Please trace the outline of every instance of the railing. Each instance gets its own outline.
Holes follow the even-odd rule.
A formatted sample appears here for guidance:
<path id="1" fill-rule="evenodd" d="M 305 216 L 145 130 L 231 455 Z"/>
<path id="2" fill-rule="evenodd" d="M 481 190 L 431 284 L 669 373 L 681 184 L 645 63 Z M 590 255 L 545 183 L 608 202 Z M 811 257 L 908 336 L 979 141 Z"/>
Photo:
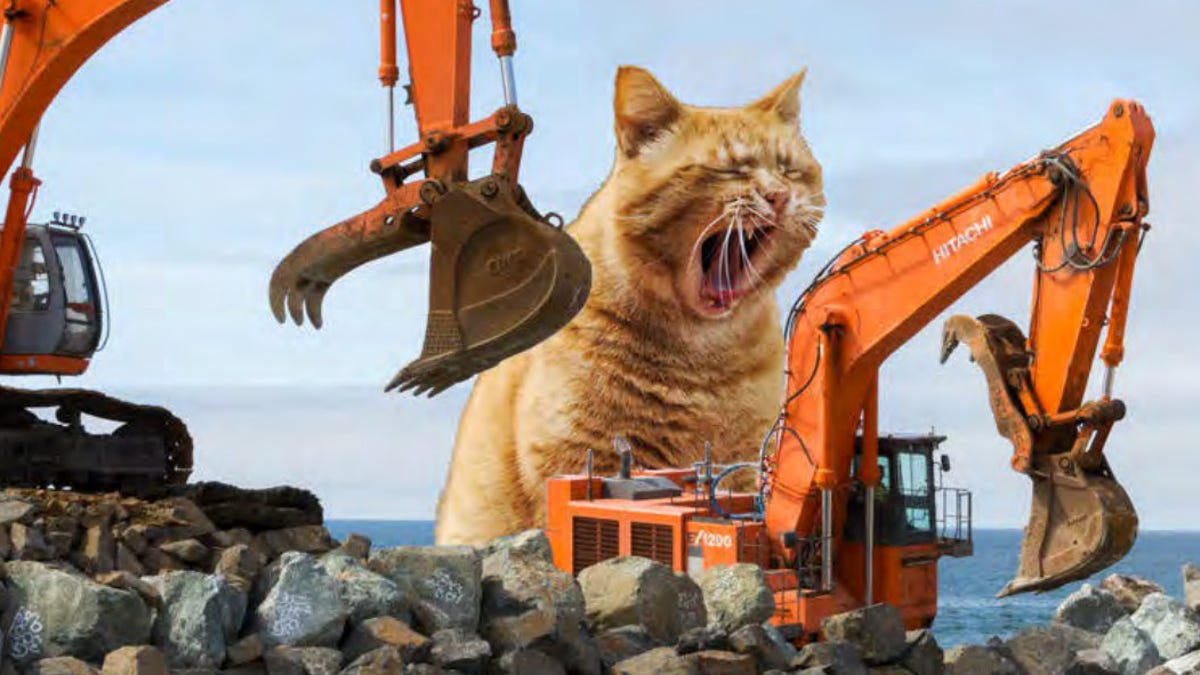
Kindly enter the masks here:
<path id="1" fill-rule="evenodd" d="M 939 541 L 945 553 L 953 557 L 963 557 L 973 555 L 973 526 L 972 522 L 973 508 L 972 493 L 966 489 L 950 487 L 940 487 L 936 489 L 937 510 L 937 520 L 936 524 Z"/>

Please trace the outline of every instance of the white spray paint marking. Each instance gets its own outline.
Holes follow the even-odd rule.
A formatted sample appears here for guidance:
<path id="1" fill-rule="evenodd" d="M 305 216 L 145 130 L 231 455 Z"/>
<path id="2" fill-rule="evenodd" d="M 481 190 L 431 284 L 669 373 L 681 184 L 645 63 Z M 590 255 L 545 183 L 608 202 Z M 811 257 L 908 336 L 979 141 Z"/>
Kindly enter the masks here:
<path id="1" fill-rule="evenodd" d="M 438 569 L 433 573 L 431 578 L 423 581 L 423 585 L 433 598 L 441 603 L 457 605 L 463 602 L 466 596 L 465 590 L 462 584 L 456 580 L 444 569 Z"/>
<path id="2" fill-rule="evenodd" d="M 15 659 L 22 660 L 40 655 L 43 648 L 43 640 L 44 624 L 41 617 L 38 613 L 27 608 L 22 608 L 16 614 L 8 632 L 9 648 L 10 655 Z"/>
<path id="3" fill-rule="evenodd" d="M 304 624 L 313 615 L 313 610 L 310 600 L 303 596 L 286 592 L 282 592 L 276 602 L 274 616 L 268 629 L 270 634 L 278 641 L 285 643 L 298 638 Z"/>

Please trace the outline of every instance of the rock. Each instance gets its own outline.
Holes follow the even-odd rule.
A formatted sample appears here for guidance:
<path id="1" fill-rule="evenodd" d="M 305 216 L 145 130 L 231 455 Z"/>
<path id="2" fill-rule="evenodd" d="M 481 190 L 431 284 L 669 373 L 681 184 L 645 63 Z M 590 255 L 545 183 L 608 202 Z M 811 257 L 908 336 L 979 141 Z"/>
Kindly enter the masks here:
<path id="1" fill-rule="evenodd" d="M 168 666 L 164 655 L 158 648 L 143 645 L 123 647 L 108 654 L 104 659 L 101 671 L 103 675 L 168 675 Z"/>
<path id="2" fill-rule="evenodd" d="M 226 651 L 226 660 L 227 664 L 235 666 L 247 664 L 263 658 L 266 648 L 260 633 L 253 633 L 229 645 Z"/>
<path id="3" fill-rule="evenodd" d="M 705 612 L 699 587 L 687 577 L 675 575 L 668 567 L 648 559 L 635 557 L 619 557 L 590 566 L 577 576 L 585 599 L 587 622 L 597 631 L 624 625 L 642 624 L 655 639 L 668 643 L 674 643 L 682 632 L 704 624 Z"/>
<path id="4" fill-rule="evenodd" d="M 343 543 L 339 546 L 338 550 L 352 557 L 361 561 L 365 561 L 369 559 L 371 546 L 372 544 L 371 539 L 363 535 L 351 533 Z"/>
<path id="5" fill-rule="evenodd" d="M 267 554 L 271 558 L 280 557 L 284 552 L 295 551 L 313 554 L 323 554 L 336 547 L 336 543 L 325 527 L 321 525 L 306 525 L 262 532 L 256 538 L 256 542 Z"/>
<path id="6" fill-rule="evenodd" d="M 158 587 L 126 572 L 115 571 L 96 576 L 95 581 L 101 585 L 124 590 L 131 590 L 137 593 L 148 607 L 157 609 L 162 607 L 162 597 Z"/>
<path id="7" fill-rule="evenodd" d="M 1071 666 L 1075 659 L 1075 653 L 1082 650 L 1100 647 L 1101 636 L 1076 628 L 1061 624 L 1051 624 L 1046 626 L 1036 626 L 1024 629 L 1004 643 L 1008 650 L 1008 656 L 1029 675 L 1058 675 Z"/>
<path id="8" fill-rule="evenodd" d="M 903 654 L 907 646 L 905 629 L 899 611 L 891 605 L 876 604 L 859 609 L 827 617 L 821 620 L 821 630 L 826 640 L 849 643 L 857 646 L 866 664 L 876 665 L 895 661 Z"/>
<path id="9" fill-rule="evenodd" d="M 1168 661 L 1160 666 L 1171 675 L 1200 675 L 1200 651 L 1196 651 L 1189 654 Z"/>
<path id="10" fill-rule="evenodd" d="M 1200 568 L 1190 563 L 1186 563 L 1183 567 L 1182 571 L 1184 592 L 1184 603 L 1188 608 L 1194 612 L 1200 612 Z"/>
<path id="11" fill-rule="evenodd" d="M 199 668 L 219 668 L 226 656 L 227 646 L 235 642 L 245 614 L 247 600 L 245 595 L 230 585 L 223 577 L 190 571 L 173 571 L 161 576 L 146 578 L 147 582 L 157 587 L 163 599 L 163 608 L 156 616 L 153 629 L 154 642 L 162 648 L 171 667 L 176 669 Z"/>
<path id="12" fill-rule="evenodd" d="M 189 538 L 177 541 L 166 543 L 160 547 L 162 551 L 181 561 L 195 565 L 203 562 L 208 559 L 210 552 L 208 548 L 194 538 Z"/>
<path id="13" fill-rule="evenodd" d="M 247 545 L 235 544 L 222 551 L 214 567 L 214 573 L 219 574 L 228 579 L 230 584 L 245 593 L 249 593 L 252 589 L 255 582 L 265 563 L 262 555 Z"/>
<path id="14" fill-rule="evenodd" d="M 705 650 L 725 650 L 729 648 L 729 634 L 719 626 L 709 626 L 705 625 L 692 628 L 682 633 L 676 643 L 675 647 L 676 653 L 682 655 Z"/>
<path id="15" fill-rule="evenodd" d="M 748 655 L 753 658 L 760 670 L 770 669 L 785 670 L 791 668 L 791 663 L 797 655 L 796 650 L 791 645 L 773 640 L 761 624 L 749 624 L 738 629 L 729 636 L 729 643 L 733 652 L 740 654 Z M 938 652 L 940 657 L 940 648 Z M 938 662 L 940 667 L 940 658 Z"/>
<path id="16" fill-rule="evenodd" d="M 1099 648 L 1083 650 L 1077 653 L 1073 664 L 1065 671 L 1064 675 L 1111 675 L 1120 672 L 1116 664 L 1103 649 Z"/>
<path id="17" fill-rule="evenodd" d="M 254 535 L 248 530 L 244 528 L 234 528 L 225 530 L 219 530 L 209 534 L 204 539 L 205 543 L 213 547 L 223 549 L 232 547 L 238 545 L 253 546 L 255 539 Z"/>
<path id="18" fill-rule="evenodd" d="M 335 647 L 342 635 L 348 614 L 336 582 L 312 556 L 298 552 L 288 552 L 281 557 L 278 578 L 254 613 L 253 628 L 261 633 L 268 648 L 279 645 Z"/>
<path id="19" fill-rule="evenodd" d="M 342 655 L 337 649 L 315 647 L 277 646 L 267 651 L 264 658 L 268 675 L 337 675 L 341 669 Z"/>
<path id="20" fill-rule="evenodd" d="M 322 557 L 319 564 L 335 579 L 341 597 L 347 608 L 351 625 L 356 625 L 368 619 L 385 616 L 396 618 L 407 623 L 412 623 L 410 600 L 407 593 L 391 580 L 364 567 L 359 560 L 341 551 L 334 551 Z"/>
<path id="21" fill-rule="evenodd" d="M 219 671 L 219 675 L 267 675 L 267 670 L 264 662 L 260 660 L 252 663 L 239 666 L 233 666 Z"/>
<path id="22" fill-rule="evenodd" d="M 1114 595 L 1130 614 L 1136 612 L 1144 598 L 1152 593 L 1165 593 L 1164 589 L 1156 583 L 1135 576 L 1116 574 L 1112 574 L 1103 580 L 1100 585 L 1101 589 L 1108 591 Z"/>
<path id="23" fill-rule="evenodd" d="M 566 669 L 559 661 L 537 650 L 523 649 L 505 653 L 497 659 L 493 660 L 489 672 L 498 675 L 566 675 Z"/>
<path id="24" fill-rule="evenodd" d="M 136 577 L 139 577 L 145 574 L 145 568 L 141 563 L 137 556 L 122 542 L 116 542 L 116 550 L 115 565 L 117 571 L 124 572 Z"/>
<path id="25" fill-rule="evenodd" d="M 944 658 L 945 672 L 948 675 L 1020 675 L 1020 670 L 1012 661 L 995 649 L 979 645 L 963 645 L 946 650 Z"/>
<path id="26" fill-rule="evenodd" d="M 553 565 L 553 558 L 549 540 L 541 529 L 531 529 L 496 539 L 484 546 L 481 552 L 484 558 L 493 558 L 499 560 L 507 559 L 507 553 L 519 557 L 533 557 Z M 499 558 L 495 554 L 502 554 Z"/>
<path id="27" fill-rule="evenodd" d="M 438 631 L 433 636 L 433 645 L 430 655 L 434 663 L 445 669 L 459 670 L 470 675 L 484 672 L 491 654 L 491 647 L 486 641 L 473 634 L 458 628 L 451 628 Z"/>
<path id="28" fill-rule="evenodd" d="M 23 522 L 28 518 L 33 515 L 36 509 L 34 505 L 25 501 L 13 499 L 6 499 L 0 502 L 0 526 L 6 527 L 14 523 Z"/>
<path id="29" fill-rule="evenodd" d="M 366 621 L 354 628 L 343 642 L 341 648 L 347 660 L 353 661 L 365 654 L 386 646 L 396 647 L 406 663 L 425 661 L 428 657 L 432 646 L 432 640 L 414 631 L 407 623 L 391 617 L 378 617 Z"/>
<path id="30" fill-rule="evenodd" d="M 0 560 L 8 559 L 11 555 L 12 551 L 12 543 L 6 526 L 0 526 Z"/>
<path id="31" fill-rule="evenodd" d="M 921 629 L 907 632 L 906 637 L 907 648 L 900 664 L 916 675 L 941 675 L 944 671 L 944 654 L 930 630 Z"/>
<path id="32" fill-rule="evenodd" d="M 192 500 L 182 497 L 172 497 L 152 503 L 152 508 L 156 513 L 156 518 L 162 525 L 145 530 L 149 543 L 156 544 L 184 539 L 201 537 L 212 533 L 217 529 L 205 513 Z"/>
<path id="33" fill-rule="evenodd" d="M 715 566 L 708 569 L 699 579 L 709 622 L 718 625 L 730 632 L 750 624 L 760 624 L 770 618 L 774 611 L 774 597 L 764 578 L 761 568 L 753 564 L 740 563 L 730 566 Z"/>
<path id="34" fill-rule="evenodd" d="M 1085 583 L 1058 606 L 1053 621 L 1101 635 L 1106 633 L 1118 620 L 1128 614 L 1125 607 L 1113 593 Z"/>
<path id="35" fill-rule="evenodd" d="M 641 625 L 628 625 L 607 630 L 596 635 L 596 642 L 604 670 L 610 669 L 614 664 L 660 646 Z M 680 638 L 681 641 L 693 631 L 690 631 Z M 723 636 L 726 642 L 728 636 Z M 693 630 L 706 630 L 702 628 Z M 699 647 L 693 651 L 699 651 Z"/>
<path id="36" fill-rule="evenodd" d="M 405 662 L 400 652 L 396 647 L 384 646 L 362 655 L 341 671 L 341 675 L 388 675 L 393 673 L 410 672 L 404 670 Z"/>
<path id="37" fill-rule="evenodd" d="M 310 491 L 288 486 L 259 489 L 246 489 L 216 482 L 204 482 L 190 484 L 176 488 L 177 493 L 189 498 L 202 508 L 208 518 L 222 529 L 247 528 L 256 531 L 275 530 L 323 523 L 323 511 L 319 500 Z"/>
<path id="38" fill-rule="evenodd" d="M 50 546 L 45 540 L 41 530 L 32 526 L 28 526 L 18 522 L 10 526 L 10 535 L 13 559 L 18 560 L 41 561 L 52 559 L 53 551 Z"/>
<path id="39" fill-rule="evenodd" d="M 8 604 L 1 625 L 5 638 L 5 652 L 19 664 L 28 664 L 40 658 L 68 655 L 99 663 L 107 653 L 128 645 L 146 644 L 150 636 L 151 617 L 146 605 L 135 592 L 102 586 L 79 574 L 65 572 L 37 562 L 22 561 L 7 563 Z"/>
<path id="40" fill-rule="evenodd" d="M 1102 640 L 1101 647 L 1111 658 L 1118 671 L 1124 675 L 1138 675 L 1164 662 L 1153 641 L 1147 633 L 1139 629 L 1130 616 L 1117 621 Z"/>
<path id="41" fill-rule="evenodd" d="M 472 633 L 478 630 L 482 595 L 482 560 L 477 550 L 468 546 L 430 547 L 407 546 L 378 550 L 373 553 L 368 565 L 370 569 L 390 579 L 405 593 L 411 592 L 415 600 L 412 607 L 418 628 L 427 634 L 450 628 L 458 628 Z"/>
<path id="42" fill-rule="evenodd" d="M 565 649 L 564 659 L 578 670 L 598 670 L 600 665 L 596 661 L 586 667 L 573 663 L 570 655 L 581 656 L 588 650 L 582 644 L 587 637 L 584 627 L 585 603 L 581 588 L 571 576 L 548 563 L 537 546 L 525 546 L 522 540 L 514 540 L 515 544 L 494 551 L 485 558 L 482 565 L 483 570 L 480 633 L 499 653 L 528 648 L 535 644 L 553 643 Z"/>
<path id="43" fill-rule="evenodd" d="M 756 667 L 754 658 L 750 656 L 722 651 L 706 650 L 681 657 L 684 661 L 694 663 L 699 672 L 705 675 L 755 675 L 758 671 Z"/>
<path id="44" fill-rule="evenodd" d="M 830 672 L 840 675 L 864 675 L 868 672 L 858 648 L 851 644 L 834 642 L 817 642 L 806 644 L 792 661 L 792 667 L 803 669 L 816 670 L 821 673 Z"/>
<path id="45" fill-rule="evenodd" d="M 134 524 L 127 527 L 120 529 L 117 535 L 117 539 L 122 543 L 133 553 L 140 556 L 146 552 L 149 545 L 148 540 L 148 526 L 141 524 Z"/>
<path id="46" fill-rule="evenodd" d="M 663 647 L 648 651 L 639 655 L 619 662 L 613 666 L 611 671 L 612 675 L 700 675 L 698 663 L 688 658 L 692 655 L 679 655 L 671 647 Z"/>
<path id="47" fill-rule="evenodd" d="M 55 657 L 40 660 L 27 670 L 28 675 L 97 675 L 98 671 L 85 662 L 74 657 Z"/>
<path id="48" fill-rule="evenodd" d="M 1138 610 L 1130 617 L 1135 626 L 1147 634 L 1154 643 L 1163 659 L 1168 660 L 1179 657 L 1200 648 L 1200 619 L 1180 602 L 1161 593 L 1152 593 L 1144 598 Z"/>

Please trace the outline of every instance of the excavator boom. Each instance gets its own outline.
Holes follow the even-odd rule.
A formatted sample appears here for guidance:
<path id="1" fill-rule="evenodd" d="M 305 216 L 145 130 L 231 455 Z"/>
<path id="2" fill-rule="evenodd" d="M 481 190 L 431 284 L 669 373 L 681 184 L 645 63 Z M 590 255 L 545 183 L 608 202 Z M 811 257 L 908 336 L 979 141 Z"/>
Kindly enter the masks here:
<path id="1" fill-rule="evenodd" d="M 799 299 L 788 321 L 788 398 L 781 416 L 778 450 L 768 461 L 766 521 L 777 551 L 788 560 L 797 558 L 792 539 L 822 529 L 822 519 L 838 532 L 845 521 L 845 509 L 822 514 L 822 496 L 857 481 L 872 487 L 879 477 L 866 453 L 852 474 L 856 431 L 876 405 L 878 370 L 888 356 L 1006 260 L 1032 243 L 1037 264 L 1029 338 L 1013 323 L 1000 317 L 952 317 L 945 328 L 942 360 L 962 341 L 986 375 L 997 428 L 1014 445 L 1011 466 L 1034 481 L 1033 502 L 1017 576 L 1001 594 L 1048 589 L 1085 577 L 1123 557 L 1136 538 L 1137 518 L 1130 500 L 1112 474 L 1102 451 L 1112 425 L 1124 415 L 1124 404 L 1110 399 L 1111 373 L 1123 353 L 1121 342 L 1132 272 L 1148 206 L 1145 171 L 1154 133 L 1148 117 L 1136 102 L 1115 101 L 1100 124 L 1003 175 L 990 174 L 965 191 L 891 231 L 868 233 L 837 256 Z M 1108 388 L 1100 402 L 1082 402 L 1110 305 L 1114 313 L 1105 350 Z M 862 438 L 865 449 L 879 440 Z"/>

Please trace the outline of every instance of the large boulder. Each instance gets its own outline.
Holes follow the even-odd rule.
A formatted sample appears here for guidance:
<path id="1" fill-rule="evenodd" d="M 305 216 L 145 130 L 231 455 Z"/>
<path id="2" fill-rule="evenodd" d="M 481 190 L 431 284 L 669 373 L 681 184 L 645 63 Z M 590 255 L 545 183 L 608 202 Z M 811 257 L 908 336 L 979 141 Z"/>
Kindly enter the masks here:
<path id="1" fill-rule="evenodd" d="M 906 636 L 907 647 L 900 664 L 916 675 L 941 675 L 944 671 L 944 654 L 930 630 L 922 630 L 907 631 Z"/>
<path id="2" fill-rule="evenodd" d="M 700 671 L 697 663 L 688 659 L 688 655 L 679 655 L 670 646 L 653 649 L 621 661 L 615 664 L 610 671 L 613 675 L 700 675 Z"/>
<path id="3" fill-rule="evenodd" d="M 1177 600 L 1160 593 L 1153 593 L 1144 598 L 1138 610 L 1130 618 L 1139 629 L 1148 634 L 1163 658 L 1168 660 L 1173 659 L 1200 648 L 1200 619 Z"/>
<path id="4" fill-rule="evenodd" d="M 1139 577 L 1114 573 L 1104 579 L 1101 583 L 1100 588 L 1113 594 L 1124 607 L 1129 614 L 1136 612 L 1144 598 L 1153 593 L 1165 593 L 1164 589 L 1158 584 Z"/>
<path id="5" fill-rule="evenodd" d="M 1035 626 L 1024 629 L 1004 643 L 1009 657 L 1029 675 L 1058 675 L 1070 668 L 1075 661 L 1077 651 L 1100 647 L 1101 636 L 1070 626 L 1052 623 L 1046 626 Z"/>
<path id="6" fill-rule="evenodd" d="M 1077 652 L 1075 661 L 1070 668 L 1066 671 L 1065 675 L 1112 675 L 1121 671 L 1114 660 L 1101 648 L 1093 648 Z"/>
<path id="7" fill-rule="evenodd" d="M 265 653 L 265 662 L 268 675 L 338 675 L 343 659 L 341 654 L 337 649 L 318 647 L 276 646 Z"/>
<path id="8" fill-rule="evenodd" d="M 54 657 L 40 660 L 27 669 L 27 675 L 98 675 L 97 670 L 86 662 L 73 657 Z"/>
<path id="9" fill-rule="evenodd" d="M 719 626 L 709 625 L 696 627 L 682 632 L 676 643 L 675 649 L 678 654 L 686 654 L 706 650 L 729 650 L 729 633 Z"/>
<path id="10" fill-rule="evenodd" d="M 1184 592 L 1184 602 L 1187 607 L 1194 612 L 1200 612 L 1200 568 L 1190 563 L 1183 565 L 1182 573 Z"/>
<path id="11" fill-rule="evenodd" d="M 450 628 L 457 628 L 473 633 L 478 629 L 482 594 L 482 558 L 475 548 L 466 546 L 432 547 L 404 546 L 373 551 L 368 565 L 370 569 L 386 577 L 403 589 L 411 589 L 413 601 L 412 610 L 419 628 L 427 634 Z"/>
<path id="12" fill-rule="evenodd" d="M 1163 661 L 1151 637 L 1139 628 L 1129 616 L 1117 621 L 1104 637 L 1100 647 L 1110 656 L 1118 671 L 1124 675 L 1141 675 Z"/>
<path id="13" fill-rule="evenodd" d="M 893 662 L 903 654 L 907 646 L 905 629 L 899 610 L 890 605 L 875 604 L 866 607 L 827 617 L 821 620 L 821 630 L 826 640 L 849 643 L 857 646 L 866 664 L 877 665 Z"/>
<path id="14" fill-rule="evenodd" d="M 658 647 L 662 646 L 640 625 L 626 625 L 600 632 L 595 638 L 604 670 L 610 669 L 617 663 Z"/>
<path id="15" fill-rule="evenodd" d="M 759 624 L 769 619 L 774 611 L 774 595 L 766 584 L 762 570 L 759 566 L 745 563 L 740 563 L 729 566 L 722 565 L 711 567 L 702 574 L 698 580 L 703 596 L 709 623 L 721 626 L 725 631 L 733 632 L 746 625 Z"/>
<path id="16" fill-rule="evenodd" d="M 332 550 L 338 545 L 325 527 L 321 525 L 304 525 L 300 526 L 263 532 L 258 535 L 255 540 L 255 546 L 266 553 L 269 558 L 276 558 L 287 552 L 292 551 L 314 554 L 322 554 Z"/>
<path id="17" fill-rule="evenodd" d="M 345 669 L 341 671 L 340 675 L 382 675 L 405 672 L 412 674 L 412 670 L 405 671 L 405 661 L 397 647 L 383 646 L 360 656 L 349 664 Z"/>
<path id="18" fill-rule="evenodd" d="M 39 562 L 20 561 L 7 563 L 7 605 L 0 623 L 4 637 L 4 653 L 22 666 L 43 658 L 71 655 L 98 664 L 107 653 L 128 645 L 146 644 L 150 639 L 151 613 L 137 592 L 100 585 L 81 575 L 53 568 Z"/>
<path id="19" fill-rule="evenodd" d="M 153 628 L 154 642 L 162 648 L 171 667 L 178 669 L 219 667 L 225 658 L 227 646 L 235 641 L 245 615 L 247 599 L 245 594 L 233 587 L 224 577 L 189 571 L 173 571 L 160 576 L 148 577 L 143 580 L 157 589 L 162 600 L 162 609 L 157 613 Z"/>
<path id="20" fill-rule="evenodd" d="M 188 497 L 201 508 L 210 520 L 222 529 L 249 528 L 255 531 L 276 530 L 308 525 L 321 525 L 323 521 L 323 512 L 320 502 L 313 493 L 299 488 L 284 486 L 261 489 L 246 489 L 216 482 L 201 482 L 170 488 L 177 494 Z"/>
<path id="21" fill-rule="evenodd" d="M 567 671 L 559 661 L 539 651 L 530 649 L 523 649 L 508 652 L 495 659 L 491 663 L 489 671 L 490 675 L 566 675 Z"/>
<path id="22" fill-rule="evenodd" d="M 340 592 L 337 583 L 311 555 L 290 551 L 282 556 L 277 578 L 264 599 L 254 612 L 253 628 L 261 633 L 267 648 L 279 645 L 335 647 L 342 635 L 349 614 Z"/>
<path id="23" fill-rule="evenodd" d="M 485 560 L 485 567 L 487 559 L 500 560 L 506 559 L 509 554 L 524 558 L 532 557 L 553 564 L 553 559 L 551 546 L 548 538 L 542 529 L 531 529 L 496 539 L 490 542 L 481 548 L 481 553 Z"/>
<path id="24" fill-rule="evenodd" d="M 108 654 L 104 659 L 101 671 L 103 675 L 167 675 L 169 671 L 164 654 L 158 649 L 152 646 L 130 646 L 121 648 Z"/>
<path id="25" fill-rule="evenodd" d="M 1128 614 L 1125 607 L 1113 593 L 1085 583 L 1076 591 L 1070 595 L 1058 606 L 1053 621 L 1101 635 L 1106 633 L 1117 621 Z"/>
<path id="26" fill-rule="evenodd" d="M 669 568 L 657 562 L 637 557 L 618 557 L 591 566 L 581 572 L 578 578 L 585 599 L 588 624 L 598 631 L 625 625 L 640 624 L 655 638 L 666 643 L 674 643 L 684 631 L 705 624 L 705 613 L 701 591 L 697 585 L 685 576 L 677 575 Z"/>
<path id="27" fill-rule="evenodd" d="M 484 672 L 492 653 L 490 645 L 484 640 L 473 634 L 458 628 L 440 630 L 432 635 L 433 645 L 430 655 L 434 663 L 445 670 L 455 670 L 472 675 L 480 674 Z"/>
<path id="28" fill-rule="evenodd" d="M 729 634 L 729 644 L 733 652 L 751 656 L 757 664 L 760 670 L 789 670 L 792 662 L 797 656 L 796 649 L 790 644 L 769 634 L 766 628 L 761 624 L 748 624 Z"/>
<path id="29" fill-rule="evenodd" d="M 321 558 L 321 566 L 336 580 L 339 592 L 349 611 L 349 620 L 352 626 L 375 617 L 392 617 L 407 623 L 412 622 L 408 593 L 393 581 L 366 568 L 357 558 L 340 551 L 332 551 Z"/>
<path id="30" fill-rule="evenodd" d="M 831 642 L 814 642 L 805 645 L 799 652 L 792 665 L 802 671 L 809 670 L 818 670 L 823 673 L 827 672 L 836 673 L 840 675 L 866 675 L 868 670 L 857 647 L 849 643 Z"/>
<path id="31" fill-rule="evenodd" d="M 1200 675 L 1200 651 L 1196 651 L 1189 654 L 1168 661 L 1160 667 L 1165 670 L 1164 675 Z"/>
<path id="32" fill-rule="evenodd" d="M 367 620 L 353 629 L 342 643 L 341 648 L 347 660 L 354 661 L 364 654 L 386 646 L 395 647 L 406 662 L 418 662 L 426 660 L 432 646 L 431 640 L 415 631 L 404 622 L 392 617 L 385 616 Z"/>
<path id="33" fill-rule="evenodd" d="M 944 661 L 946 675 L 1020 675 L 1021 671 L 1010 659 L 998 650 L 988 646 L 976 645 L 962 645 L 950 649 L 945 652 Z"/>

